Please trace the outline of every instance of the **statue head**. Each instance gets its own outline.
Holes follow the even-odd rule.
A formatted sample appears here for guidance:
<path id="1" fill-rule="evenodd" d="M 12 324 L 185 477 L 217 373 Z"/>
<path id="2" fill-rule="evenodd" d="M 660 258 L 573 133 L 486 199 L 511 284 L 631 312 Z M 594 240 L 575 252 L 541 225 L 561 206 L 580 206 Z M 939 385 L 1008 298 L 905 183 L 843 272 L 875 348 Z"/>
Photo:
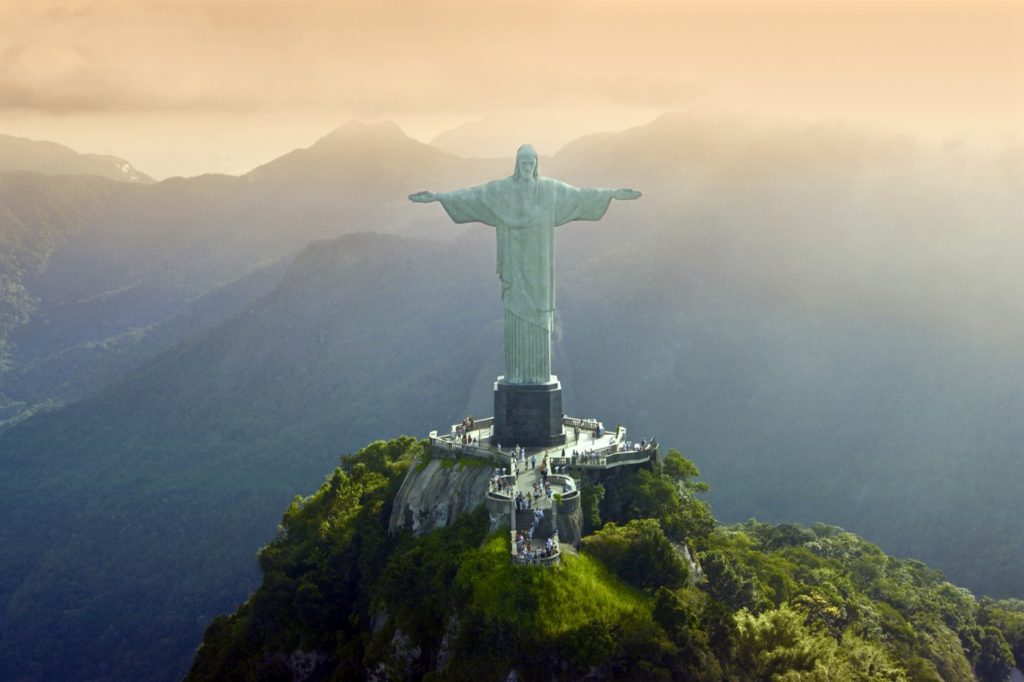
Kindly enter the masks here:
<path id="1" fill-rule="evenodd" d="M 531 144 L 522 144 L 517 151 L 515 169 L 513 179 L 518 180 L 522 179 L 524 173 L 530 173 L 529 167 L 531 166 L 530 160 L 532 163 L 532 179 L 538 178 L 538 162 L 536 152 Z M 524 161 L 528 162 L 525 164 L 521 163 Z"/>

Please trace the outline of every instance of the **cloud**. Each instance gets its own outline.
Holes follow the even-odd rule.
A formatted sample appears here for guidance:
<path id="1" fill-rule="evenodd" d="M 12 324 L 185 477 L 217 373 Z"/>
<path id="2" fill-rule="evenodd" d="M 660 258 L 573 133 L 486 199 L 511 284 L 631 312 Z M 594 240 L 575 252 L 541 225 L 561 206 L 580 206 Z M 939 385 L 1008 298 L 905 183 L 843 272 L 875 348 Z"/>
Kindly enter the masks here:
<path id="1" fill-rule="evenodd" d="M 9 110 L 36 111 L 52 114 L 64 114 L 102 112 L 179 111 L 213 110 L 220 111 L 246 111 L 262 105 L 263 100 L 243 92 L 219 93 L 211 86 L 209 90 L 197 89 L 193 93 L 181 88 L 165 88 L 159 79 L 132 78 L 132 74 L 106 68 L 88 55 L 88 50 L 64 45 L 35 43 L 7 47 L 0 55 L 6 66 L 0 73 L 0 107 Z"/>
<path id="2" fill-rule="evenodd" d="M 952 124 L 1003 125 L 1019 112 L 1024 69 L 1019 58 L 1023 11 L 998 2 L 868 4 L 840 2 L 767 3 L 639 0 L 629 3 L 594 0 L 472 2 L 457 0 L 363 2 L 351 0 L 17 0 L 0 4 L 0 111 L 79 112 L 209 112 L 213 114 L 303 110 L 372 117 L 450 113 L 467 119 L 509 107 L 585 107 L 684 108 L 696 100 L 728 93 L 733 99 L 805 114 L 901 118 L 904 125 L 933 120 Z"/>

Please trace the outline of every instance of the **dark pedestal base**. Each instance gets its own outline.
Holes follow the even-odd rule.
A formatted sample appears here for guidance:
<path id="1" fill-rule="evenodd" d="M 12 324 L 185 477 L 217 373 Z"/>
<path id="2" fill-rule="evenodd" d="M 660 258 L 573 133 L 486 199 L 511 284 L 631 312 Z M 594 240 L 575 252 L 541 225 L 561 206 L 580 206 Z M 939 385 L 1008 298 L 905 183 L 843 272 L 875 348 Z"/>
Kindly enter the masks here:
<path id="1" fill-rule="evenodd" d="M 500 444 L 503 449 L 514 446 L 533 447 L 558 445 L 566 442 L 562 421 L 561 387 L 555 376 L 551 382 L 543 384 L 506 384 L 500 378 L 495 384 L 494 405 L 494 429 L 491 441 L 494 445 Z"/>

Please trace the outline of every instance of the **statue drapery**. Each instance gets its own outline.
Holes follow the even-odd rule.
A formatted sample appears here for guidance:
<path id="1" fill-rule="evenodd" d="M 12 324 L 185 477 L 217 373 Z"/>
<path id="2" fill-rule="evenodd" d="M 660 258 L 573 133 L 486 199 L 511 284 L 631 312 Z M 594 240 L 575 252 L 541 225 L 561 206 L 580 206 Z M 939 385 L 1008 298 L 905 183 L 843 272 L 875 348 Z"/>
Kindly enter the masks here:
<path id="1" fill-rule="evenodd" d="M 476 186 L 435 195 L 455 223 L 481 222 L 496 228 L 497 246 L 497 270 L 502 287 L 502 298 L 505 309 L 505 335 L 506 383 L 546 383 L 551 379 L 551 336 L 555 307 L 554 267 L 555 263 L 554 227 L 576 220 L 598 220 L 603 217 L 613 196 L 613 189 L 581 189 L 553 179 L 540 177 L 536 179 L 509 177 Z"/>

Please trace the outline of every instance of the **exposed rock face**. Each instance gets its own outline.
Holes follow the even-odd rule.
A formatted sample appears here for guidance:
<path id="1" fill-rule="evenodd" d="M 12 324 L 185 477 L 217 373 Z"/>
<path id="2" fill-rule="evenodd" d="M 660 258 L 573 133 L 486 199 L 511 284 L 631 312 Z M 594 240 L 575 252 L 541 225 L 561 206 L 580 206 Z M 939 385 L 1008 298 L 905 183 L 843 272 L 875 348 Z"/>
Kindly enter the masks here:
<path id="1" fill-rule="evenodd" d="M 313 676 L 317 671 L 318 667 L 328 659 L 328 655 L 323 652 L 315 651 L 307 652 L 297 649 L 288 658 L 288 668 L 290 675 L 290 679 L 296 682 L 302 682 Z"/>
<path id="2" fill-rule="evenodd" d="M 256 668 L 250 672 L 250 678 L 259 681 L 285 679 L 295 682 L 304 682 L 311 678 L 324 675 L 324 671 L 319 668 L 330 659 L 329 652 L 319 651 L 305 651 L 300 648 L 289 654 L 279 651 L 265 656 Z"/>
<path id="3" fill-rule="evenodd" d="M 689 567 L 690 581 L 690 585 L 694 586 L 699 584 L 704 581 L 704 575 L 702 567 L 693 554 L 686 543 L 679 543 L 673 542 L 672 544 L 675 550 L 687 564 Z"/>
<path id="4" fill-rule="evenodd" d="M 421 647 L 413 645 L 412 640 L 401 629 L 397 629 L 392 637 L 389 649 L 390 653 L 388 669 L 399 673 L 395 677 L 402 679 L 411 679 L 413 667 L 422 655 Z M 391 679 L 390 675 L 385 679 Z"/>
<path id="5" fill-rule="evenodd" d="M 439 674 L 444 670 L 450 656 L 451 644 L 457 636 L 461 627 L 461 623 L 459 619 L 456 615 L 451 615 L 447 621 L 443 638 L 439 647 L 435 669 Z"/>
<path id="6" fill-rule="evenodd" d="M 494 470 L 490 465 L 483 464 L 471 466 L 451 465 L 451 461 L 432 459 L 422 468 L 415 465 L 411 467 L 395 499 L 389 526 L 389 532 L 408 530 L 418 537 L 435 529 L 446 527 L 460 515 L 472 511 L 483 502 Z"/>

